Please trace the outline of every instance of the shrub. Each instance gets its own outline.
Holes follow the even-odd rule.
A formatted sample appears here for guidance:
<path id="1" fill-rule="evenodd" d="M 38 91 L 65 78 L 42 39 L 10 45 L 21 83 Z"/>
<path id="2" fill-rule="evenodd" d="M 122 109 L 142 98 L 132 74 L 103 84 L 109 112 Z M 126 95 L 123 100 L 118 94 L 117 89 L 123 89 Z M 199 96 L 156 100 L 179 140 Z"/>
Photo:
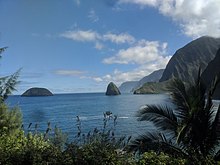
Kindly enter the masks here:
<path id="1" fill-rule="evenodd" d="M 131 154 L 128 153 L 124 151 L 123 150 L 129 141 L 131 137 L 127 138 L 126 137 L 116 138 L 114 133 L 115 129 L 116 121 L 117 117 L 115 115 L 114 118 L 110 117 L 105 114 L 104 115 L 103 126 L 103 130 L 99 130 L 96 128 L 92 131 L 91 131 L 87 134 L 81 134 L 81 123 L 79 117 L 77 117 L 77 121 L 78 133 L 76 137 L 73 141 L 73 142 L 69 144 L 64 152 L 67 155 L 69 155 L 74 163 L 74 164 L 87 165 L 91 164 L 95 164 L 99 165 L 104 164 L 109 165 L 107 164 L 124 165 L 135 164 L 134 160 Z M 113 123 L 110 122 L 112 121 Z"/>
<path id="2" fill-rule="evenodd" d="M 22 124 L 22 115 L 19 109 L 15 107 L 16 108 L 9 109 L 4 103 L 0 103 L 0 135 L 5 134 L 9 134 L 14 133 L 18 130 L 19 130 Z"/>
<path id="3" fill-rule="evenodd" d="M 183 159 L 179 158 L 175 158 L 168 156 L 170 155 L 164 154 L 162 151 L 160 154 L 156 154 L 156 153 L 152 151 L 150 152 L 146 152 L 143 154 L 138 162 L 139 165 L 183 165 L 187 162 Z"/>
<path id="4" fill-rule="evenodd" d="M 26 136 L 23 131 L 19 131 L 18 133 L 11 135 L 9 135 L 5 134 L 0 137 L 0 163 L 3 164 L 10 165 L 15 164 L 19 165 L 26 164 L 34 164 L 38 165 L 42 164 L 61 164 L 61 162 L 63 162 L 62 156 L 62 152 L 57 148 L 52 145 L 49 141 L 45 141 L 45 140 L 42 135 L 34 135 L 30 133 Z"/>

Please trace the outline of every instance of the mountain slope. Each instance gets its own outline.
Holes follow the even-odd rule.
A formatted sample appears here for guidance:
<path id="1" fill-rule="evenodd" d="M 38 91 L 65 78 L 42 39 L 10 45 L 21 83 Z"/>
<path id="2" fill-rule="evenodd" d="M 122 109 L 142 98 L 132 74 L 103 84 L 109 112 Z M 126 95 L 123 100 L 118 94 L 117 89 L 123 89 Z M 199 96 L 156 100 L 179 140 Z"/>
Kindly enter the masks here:
<path id="1" fill-rule="evenodd" d="M 219 49 L 214 59 L 209 63 L 207 67 L 202 74 L 202 78 L 205 83 L 205 84 L 209 86 L 214 78 L 215 78 L 216 75 L 220 76 L 220 49 Z M 215 93 L 214 94 L 214 98 L 216 99 L 220 99 L 220 84 L 219 84 L 216 89 Z"/>
<path id="2" fill-rule="evenodd" d="M 215 38 L 209 37 L 205 36 L 207 37 L 202 37 L 195 40 L 191 42 L 182 48 L 176 51 L 176 52 L 173 56 L 168 63 L 160 80 L 160 82 L 165 81 L 173 77 L 173 76 L 179 78 L 184 81 L 188 82 L 190 80 L 194 81 L 195 80 L 191 78 L 195 78 L 198 73 L 199 66 L 203 71 L 204 71 L 210 61 L 213 60 L 219 47 L 220 47 L 220 38 Z"/>
<path id="3" fill-rule="evenodd" d="M 139 88 L 134 91 L 134 94 L 155 94 L 164 93 L 168 92 L 167 87 L 166 89 L 167 86 L 170 82 L 170 80 L 166 81 L 160 82 L 149 82 L 145 83 L 142 87 Z"/>
<path id="4" fill-rule="evenodd" d="M 127 81 L 123 83 L 119 86 L 119 90 L 122 92 L 120 93 L 130 93 L 135 86 L 138 82 L 139 81 Z"/>
<path id="5" fill-rule="evenodd" d="M 164 71 L 164 69 L 159 69 L 161 70 L 157 70 L 153 72 L 147 76 L 146 76 L 139 81 L 138 82 L 135 87 L 135 89 L 136 89 L 144 85 L 145 83 L 150 82 L 158 82 L 160 79 Z"/>
<path id="6" fill-rule="evenodd" d="M 145 83 L 150 82 L 158 82 L 161 77 L 163 73 L 164 69 L 160 69 L 158 70 L 157 70 L 153 72 L 147 76 L 143 77 L 141 80 L 137 81 L 128 81 L 121 84 L 119 88 L 122 93 L 130 93 L 144 85 Z"/>

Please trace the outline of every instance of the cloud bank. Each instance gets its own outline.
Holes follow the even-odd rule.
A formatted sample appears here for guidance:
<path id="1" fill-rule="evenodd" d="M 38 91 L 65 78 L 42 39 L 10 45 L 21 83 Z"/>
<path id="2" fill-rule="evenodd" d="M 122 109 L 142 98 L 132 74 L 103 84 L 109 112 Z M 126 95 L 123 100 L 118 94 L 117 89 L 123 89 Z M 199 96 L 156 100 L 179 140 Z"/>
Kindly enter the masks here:
<path id="1" fill-rule="evenodd" d="M 75 30 L 71 31 L 66 31 L 59 36 L 79 42 L 94 42 L 96 46 L 94 46 L 97 50 L 101 50 L 106 46 L 102 43 L 109 42 L 119 45 L 122 44 L 127 45 L 127 48 L 120 48 L 113 54 L 108 57 L 104 58 L 101 62 L 104 64 L 109 65 L 115 64 L 120 65 L 132 65 L 132 69 L 128 71 L 120 71 L 120 69 L 115 68 L 113 73 L 108 74 L 101 76 L 82 76 L 81 71 L 71 71 L 61 70 L 56 72 L 56 74 L 65 75 L 71 75 L 80 76 L 80 78 L 88 78 L 93 80 L 98 83 L 113 81 L 119 85 L 123 82 L 126 81 L 138 80 L 151 73 L 156 70 L 164 68 L 168 62 L 171 57 L 167 52 L 167 48 L 168 44 L 165 42 L 162 43 L 158 41 L 149 41 L 144 39 L 138 40 L 133 36 L 127 33 L 121 33 L 117 34 L 108 32 L 104 34 L 101 34 L 95 31 L 91 30 Z"/>
<path id="2" fill-rule="evenodd" d="M 165 16 L 170 17 L 176 22 L 179 24 L 184 34 L 190 37 L 195 38 L 202 36 L 207 35 L 215 37 L 220 37 L 220 4 L 220 0 L 119 0 L 118 4 L 123 4 L 127 3 L 140 5 L 142 8 L 147 6 L 156 8 L 161 13 Z"/>
<path id="3" fill-rule="evenodd" d="M 119 85 L 124 82 L 127 81 L 137 81 L 153 72 L 153 71 L 164 68 L 170 59 L 172 57 L 167 55 L 167 43 L 160 43 L 157 41 L 149 41 L 144 40 L 140 41 L 134 46 L 127 49 L 123 49 L 119 50 L 116 54 L 110 57 L 103 60 L 103 63 L 110 64 L 127 64 L 125 65 L 132 64 L 137 64 L 138 67 L 137 67 L 132 70 L 125 72 L 115 69 L 113 73 L 111 74 L 107 74 L 101 77 L 97 77 L 93 79 L 97 82 L 106 82 L 113 81 L 117 84 Z"/>
<path id="4" fill-rule="evenodd" d="M 167 58 L 162 56 L 166 53 L 167 43 L 163 43 L 161 44 L 157 41 L 151 41 L 141 40 L 135 45 L 126 49 L 123 49 L 119 50 L 117 54 L 111 57 L 103 59 L 103 63 L 110 64 L 116 63 L 119 64 L 138 64 L 142 65 L 148 63 L 156 62 L 162 59 Z"/>

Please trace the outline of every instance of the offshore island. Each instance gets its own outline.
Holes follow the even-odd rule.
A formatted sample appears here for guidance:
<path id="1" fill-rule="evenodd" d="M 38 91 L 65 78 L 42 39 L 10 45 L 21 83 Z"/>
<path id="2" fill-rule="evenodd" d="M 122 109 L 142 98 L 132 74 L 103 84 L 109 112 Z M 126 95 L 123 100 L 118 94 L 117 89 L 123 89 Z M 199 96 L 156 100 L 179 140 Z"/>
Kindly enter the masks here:
<path id="1" fill-rule="evenodd" d="M 33 87 L 35 88 L 31 88 L 25 91 L 21 96 L 24 97 L 29 97 L 44 96 L 53 96 L 53 93 L 47 89 L 45 88 Z"/>

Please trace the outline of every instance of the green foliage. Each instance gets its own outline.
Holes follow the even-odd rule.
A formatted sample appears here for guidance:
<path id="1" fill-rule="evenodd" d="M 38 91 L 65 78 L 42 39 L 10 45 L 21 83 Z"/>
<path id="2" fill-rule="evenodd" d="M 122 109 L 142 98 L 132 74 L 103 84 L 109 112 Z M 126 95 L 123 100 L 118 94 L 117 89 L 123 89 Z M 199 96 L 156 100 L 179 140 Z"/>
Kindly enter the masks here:
<path id="1" fill-rule="evenodd" d="M 105 116 L 103 130 L 94 129 L 94 131 L 89 133 L 85 136 L 84 134 L 78 134 L 73 142 L 69 144 L 66 144 L 66 135 L 62 133 L 62 131 L 56 127 L 54 131 L 50 129 L 50 123 L 48 123 L 48 128 L 45 134 L 35 132 L 26 134 L 22 130 L 18 128 L 12 133 L 2 132 L 2 136 L 0 138 L 0 164 L 4 164 L 8 165 L 17 164 L 17 165 L 24 164 L 32 164 L 36 165 L 53 164 L 63 165 L 82 164 L 124 164 L 135 164 L 132 154 L 125 152 L 123 149 L 127 144 L 129 142 L 130 138 L 121 137 L 117 141 L 114 135 L 113 130 L 107 130 L 108 122 L 112 119 L 108 116 Z M 117 122 L 115 117 L 114 119 L 113 123 Z M 8 108 L 5 106 L 6 110 Z"/>
<path id="2" fill-rule="evenodd" d="M 143 154 L 138 162 L 139 165 L 183 165 L 187 162 L 183 159 L 179 158 L 174 158 L 166 154 L 165 154 L 162 152 L 158 154 L 154 153 L 156 152 L 150 151 L 152 152 L 147 152 L 143 153 Z"/>
<path id="3" fill-rule="evenodd" d="M 61 164 L 58 162 L 62 162 L 62 154 L 60 150 L 52 145 L 47 141 L 45 141 L 44 137 L 41 135 L 34 135 L 30 133 L 26 136 L 23 131 L 19 131 L 18 133 L 11 135 L 7 135 L 5 134 L 0 137 L 0 163 L 10 165 L 15 164 L 19 165 L 26 164 L 34 164 L 38 165 L 42 164 L 43 165 L 48 163 L 51 164 Z"/>
<path id="4" fill-rule="evenodd" d="M 18 108 L 14 108 L 10 109 L 3 103 L 0 103 L 0 135 L 5 134 L 9 134 L 14 133 L 21 128 L 22 122 L 22 116 L 20 110 Z"/>
<path id="5" fill-rule="evenodd" d="M 1 101 L 5 101 L 3 100 L 7 99 L 8 95 L 13 94 L 11 93 L 15 90 L 15 86 L 20 82 L 18 81 L 17 80 L 19 76 L 20 70 L 19 70 L 13 74 L 9 76 L 3 77 L 0 78 L 0 93 Z"/>
<path id="6" fill-rule="evenodd" d="M 54 132 L 54 136 L 50 138 L 50 140 L 55 147 L 56 147 L 61 151 L 63 151 L 65 148 L 66 143 L 67 145 L 67 134 L 64 134 L 62 131 L 62 130 L 57 127 L 55 127 Z"/>
<path id="7" fill-rule="evenodd" d="M 103 125 L 103 129 L 99 130 L 96 128 L 92 131 L 86 134 L 82 134 L 80 118 L 77 115 L 77 124 L 78 132 L 76 137 L 74 141 L 70 144 L 69 144 L 64 152 L 65 154 L 70 155 L 71 159 L 74 164 L 81 164 L 85 165 L 90 164 L 126 164 L 126 165 L 133 164 L 135 163 L 133 158 L 131 154 L 124 151 L 124 149 L 129 141 L 131 137 L 127 138 L 126 137 L 116 138 L 115 136 L 115 132 L 114 134 L 115 129 L 117 116 L 112 117 L 112 113 L 107 112 L 105 113 L 104 114 Z"/>
<path id="8" fill-rule="evenodd" d="M 104 164 L 120 164 L 124 165 L 123 164 L 129 165 L 130 164 L 134 164 L 134 161 L 131 156 L 127 153 L 114 147 L 112 144 L 104 144 L 99 141 L 95 141 L 81 146 L 77 146 L 77 145 L 73 143 L 69 145 L 65 152 L 66 154 L 70 155 L 72 159 L 75 164 L 80 164 L 84 165 L 95 164 L 99 165 Z"/>
<path id="9" fill-rule="evenodd" d="M 0 100 L 1 104 L 6 98 L 7 100 L 8 95 L 9 95 L 15 90 L 15 86 L 20 82 L 18 81 L 17 81 L 21 69 L 18 70 L 18 71 L 11 75 L 10 76 L 0 77 Z M 2 53 L 8 48 L 6 47 L 2 47 L 4 48 L 0 48 L 0 56 L 1 58 L 1 53 Z"/>
<path id="10" fill-rule="evenodd" d="M 207 164 L 207 160 L 213 160 L 220 143 L 220 106 L 218 106 L 217 111 L 213 109 L 212 97 L 218 83 L 219 83 L 220 79 L 216 78 L 209 89 L 203 83 L 200 77 L 200 72 L 199 72 L 197 81 L 193 84 L 185 84 L 181 81 L 175 78 L 169 88 L 171 92 L 171 99 L 176 109 L 173 109 L 161 106 L 149 105 L 139 111 L 137 115 L 140 121 L 144 120 L 152 122 L 155 125 L 156 129 L 137 138 L 130 146 L 133 150 L 146 151 L 153 150 L 157 152 L 160 151 L 170 154 L 175 157 L 178 156 L 188 159 L 192 165 L 195 161 L 197 164 Z M 217 161 L 220 157 L 216 157 Z"/>
<path id="11" fill-rule="evenodd" d="M 170 80 L 166 80 L 168 81 L 158 82 L 148 82 L 146 83 L 142 86 L 134 91 L 134 94 L 155 94 L 164 93 L 168 92 L 167 87 L 168 84 L 170 84 Z"/>

